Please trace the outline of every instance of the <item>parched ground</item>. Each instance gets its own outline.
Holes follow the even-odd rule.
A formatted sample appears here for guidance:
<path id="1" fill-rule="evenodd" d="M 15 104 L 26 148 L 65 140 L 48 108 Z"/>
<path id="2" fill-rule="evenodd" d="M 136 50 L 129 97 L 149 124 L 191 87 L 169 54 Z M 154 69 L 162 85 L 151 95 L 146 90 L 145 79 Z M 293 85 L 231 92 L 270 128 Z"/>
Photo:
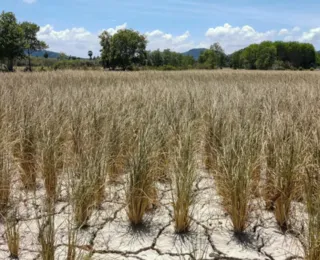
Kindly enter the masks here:
<path id="1" fill-rule="evenodd" d="M 289 233 L 285 234 L 281 233 L 277 227 L 273 214 L 263 210 L 263 203 L 258 200 L 254 202 L 254 207 L 247 233 L 240 237 L 235 237 L 232 231 L 231 221 L 226 213 L 221 209 L 221 203 L 214 186 L 214 180 L 203 172 L 199 171 L 199 177 L 195 185 L 196 203 L 192 210 L 192 227 L 189 234 L 181 235 L 175 234 L 172 219 L 173 210 L 171 204 L 172 198 L 170 184 L 158 184 L 158 191 L 159 204 L 156 209 L 150 210 L 145 219 L 145 225 L 133 231 L 127 221 L 124 188 L 124 182 L 109 186 L 106 191 L 107 197 L 101 208 L 95 211 L 89 221 L 89 226 L 85 229 L 78 231 L 76 239 L 77 243 L 78 259 L 138 259 L 142 260 L 159 259 L 230 259 L 235 260 L 239 259 L 284 260 L 303 259 L 303 252 L 302 247 L 297 236 Z M 30 193 L 27 197 L 18 191 L 15 195 L 15 199 L 20 201 L 18 206 L 19 214 L 19 225 L 21 245 L 20 254 L 20 259 L 40 259 L 40 246 L 38 241 L 39 227 L 44 224 L 41 215 L 46 213 L 40 212 L 43 205 L 44 192 L 40 187 L 35 199 Z M 70 216 L 71 208 L 62 196 L 56 206 L 55 218 L 56 242 L 56 259 L 66 259 L 68 232 L 71 223 Z M 4 237 L 4 224 L 0 223 L 0 259 L 9 259 L 9 254 Z M 295 203 L 296 213 L 301 205 Z"/>

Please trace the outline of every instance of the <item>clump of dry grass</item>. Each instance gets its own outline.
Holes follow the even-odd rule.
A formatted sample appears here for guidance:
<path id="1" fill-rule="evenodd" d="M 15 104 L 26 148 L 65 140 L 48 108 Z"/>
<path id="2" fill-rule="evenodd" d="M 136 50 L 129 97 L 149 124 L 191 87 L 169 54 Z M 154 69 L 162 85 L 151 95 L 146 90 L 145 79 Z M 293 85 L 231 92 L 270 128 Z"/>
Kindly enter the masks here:
<path id="1" fill-rule="evenodd" d="M 306 186 L 305 188 L 306 192 L 305 196 L 306 198 L 306 203 L 308 215 L 308 224 L 307 247 L 305 248 L 306 254 L 306 260 L 318 260 L 320 253 L 320 218 L 319 214 L 320 210 L 320 170 L 318 165 L 314 165 L 313 167 L 308 167 L 307 172 L 307 178 L 305 182 Z"/>
<path id="2" fill-rule="evenodd" d="M 252 209 L 251 204 L 254 195 L 252 191 L 255 184 L 254 174 L 260 154 L 260 134 L 255 123 L 250 120 L 249 116 L 243 115 L 246 119 L 242 121 L 238 121 L 231 117 L 232 122 L 224 129 L 225 135 L 221 143 L 221 148 L 217 154 L 217 168 L 213 171 L 218 192 L 222 199 L 223 207 L 230 216 L 235 234 L 240 234 L 245 231 L 249 223 L 249 215 Z"/>
<path id="3" fill-rule="evenodd" d="M 108 161 L 107 163 L 109 180 L 112 182 L 116 182 L 119 178 L 120 176 L 123 172 L 124 165 L 123 146 L 122 142 L 123 134 L 120 128 L 120 123 L 119 123 L 117 118 L 113 118 L 111 122 L 111 126 L 108 133 Z"/>
<path id="4" fill-rule="evenodd" d="M 319 259 L 320 251 L 320 147 L 320 131 L 318 130 L 312 134 L 311 139 L 309 144 L 310 148 L 311 156 L 309 165 L 306 168 L 306 177 L 304 182 L 306 207 L 308 215 L 307 226 L 305 249 L 305 253 L 306 255 L 305 259 L 310 260 L 315 260 Z"/>
<path id="5" fill-rule="evenodd" d="M 37 179 L 36 167 L 37 163 L 36 152 L 36 144 L 37 140 L 36 126 L 33 120 L 31 115 L 32 111 L 28 111 L 28 107 L 23 108 L 26 110 L 22 116 L 22 120 L 19 132 L 17 139 L 14 144 L 13 153 L 18 163 L 20 171 L 21 171 L 20 178 L 24 188 L 28 191 L 36 191 Z"/>
<path id="6" fill-rule="evenodd" d="M 267 166 L 265 175 L 265 181 L 263 191 L 263 197 L 265 201 L 266 209 L 270 211 L 274 210 L 275 204 L 275 202 L 277 198 L 277 193 L 275 189 L 276 174 L 275 170 L 276 164 L 276 157 L 274 145 L 277 143 L 270 140 L 269 140 L 266 146 L 266 154 Z"/>
<path id="7" fill-rule="evenodd" d="M 11 190 L 11 175 L 9 171 L 9 167 L 8 158 L 6 158 L 5 153 L 1 146 L 1 139 L 0 142 L 0 218 L 5 215 L 5 214 L 7 210 L 10 198 Z"/>
<path id="8" fill-rule="evenodd" d="M 275 168 L 275 188 L 274 186 L 275 194 L 275 208 L 274 212 L 276 220 L 281 230 L 286 231 L 290 226 L 291 205 L 297 191 L 297 186 L 299 174 L 302 174 L 303 152 L 303 145 L 304 141 L 303 136 L 296 131 L 294 125 L 286 126 L 286 125 L 282 128 L 278 129 L 280 132 L 280 138 L 275 145 L 274 143 L 276 159 Z"/>
<path id="9" fill-rule="evenodd" d="M 48 108 L 48 111 L 45 110 L 48 116 L 47 116 L 46 120 L 43 120 L 39 128 L 39 142 L 38 146 L 39 152 L 39 161 L 38 166 L 43 178 L 45 187 L 47 200 L 55 202 L 58 198 L 59 192 L 58 188 L 59 178 L 63 170 L 64 164 L 64 154 L 65 130 L 65 123 L 63 118 L 64 112 L 61 105 L 54 105 L 53 100 L 51 100 L 51 103 Z"/>
<path id="10" fill-rule="evenodd" d="M 5 236 L 8 247 L 8 249 L 10 253 L 10 258 L 15 259 L 19 259 L 20 240 L 20 236 L 18 222 L 16 218 L 16 212 L 11 212 L 13 213 L 9 214 L 5 221 L 6 225 L 5 232 Z"/>
<path id="11" fill-rule="evenodd" d="M 150 205 L 150 203 L 156 195 L 155 188 L 155 181 L 153 160 L 152 147 L 152 134 L 151 129 L 143 129 L 137 134 L 135 142 L 136 146 L 133 152 L 129 158 L 128 167 L 129 172 L 128 176 L 126 192 L 127 214 L 130 222 L 133 226 L 137 226 L 143 224 L 144 216 L 148 209 Z"/>
<path id="12" fill-rule="evenodd" d="M 156 173 L 155 173 L 157 177 L 155 178 L 159 181 L 164 183 L 169 182 L 171 181 L 169 170 L 170 172 L 170 147 L 169 149 L 170 143 L 170 135 L 166 133 L 161 129 L 159 129 L 157 133 L 158 139 L 159 137 L 158 146 L 160 146 L 156 149 L 158 150 L 157 157 L 155 161 L 157 164 Z M 165 127 L 165 126 L 160 124 L 160 126 Z"/>
<path id="13" fill-rule="evenodd" d="M 185 233 L 189 231 L 190 227 L 191 219 L 190 217 L 192 206 L 195 200 L 195 195 L 193 190 L 193 186 L 196 179 L 196 161 L 195 157 L 196 151 L 195 143 L 196 141 L 195 134 L 192 130 L 192 127 L 188 127 L 181 135 L 178 140 L 178 145 L 174 163 L 174 171 L 172 179 L 173 179 L 173 192 L 172 196 L 173 204 L 173 217 L 175 225 L 175 233 Z"/>
<path id="14" fill-rule="evenodd" d="M 74 146 L 73 153 L 73 172 L 74 174 L 72 184 L 73 189 L 72 194 L 72 202 L 74 210 L 74 217 L 77 227 L 86 227 L 94 207 L 100 207 L 104 199 L 105 188 L 107 172 L 107 157 L 105 149 L 105 137 L 103 131 L 104 120 L 98 117 L 96 109 L 93 105 L 88 111 L 82 111 L 83 114 L 76 115 L 72 120 L 72 138 Z"/>
<path id="15" fill-rule="evenodd" d="M 219 112 L 212 108 L 209 112 L 205 119 L 204 142 L 204 164 L 206 169 L 210 172 L 214 170 L 217 165 L 217 153 L 221 150 L 222 142 L 221 144 L 224 134 L 223 129 L 224 125 L 224 121 L 223 114 L 219 114 Z"/>
<path id="16" fill-rule="evenodd" d="M 54 206 L 53 202 L 48 202 L 50 203 L 46 206 L 47 213 L 48 214 L 38 221 L 39 228 L 38 239 L 41 247 L 40 252 L 41 258 L 44 260 L 54 260 L 55 258 L 55 217 Z"/>

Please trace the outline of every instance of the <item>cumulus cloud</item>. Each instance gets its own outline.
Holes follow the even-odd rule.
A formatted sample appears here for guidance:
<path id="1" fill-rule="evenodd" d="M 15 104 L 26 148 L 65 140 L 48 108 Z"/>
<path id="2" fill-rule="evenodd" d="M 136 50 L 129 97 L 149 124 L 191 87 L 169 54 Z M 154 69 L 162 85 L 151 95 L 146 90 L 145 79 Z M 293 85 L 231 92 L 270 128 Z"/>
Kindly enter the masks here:
<path id="1" fill-rule="evenodd" d="M 124 23 L 124 24 L 116 26 L 115 28 L 110 28 L 105 30 L 110 34 L 113 35 L 116 33 L 120 30 L 122 30 L 127 28 L 127 23 Z"/>
<path id="2" fill-rule="evenodd" d="M 293 32 L 299 32 L 301 30 L 299 26 L 298 28 L 297 26 L 293 28 L 292 31 Z"/>
<path id="3" fill-rule="evenodd" d="M 308 30 L 310 31 L 304 32 L 303 31 L 302 37 L 301 35 L 300 40 L 306 42 L 310 42 L 314 44 L 320 44 L 320 27 L 316 28 L 315 28 Z"/>
<path id="4" fill-rule="evenodd" d="M 158 49 L 162 50 L 165 49 L 170 49 L 174 51 L 185 51 L 194 46 L 194 42 L 188 40 L 191 36 L 190 32 L 188 31 L 180 35 L 174 36 L 172 34 L 166 33 L 160 30 L 155 30 L 150 32 L 146 32 L 145 35 L 147 36 L 148 42 L 148 48 L 152 50 Z"/>
<path id="5" fill-rule="evenodd" d="M 66 53 L 71 55 L 85 57 L 87 52 L 89 49 L 93 51 L 94 55 L 98 55 L 99 51 L 98 33 L 92 33 L 84 28 L 80 27 L 81 28 L 74 28 L 62 30 L 55 30 L 53 26 L 48 24 L 40 28 L 40 30 L 38 34 L 38 38 L 47 42 L 51 50 L 58 51 L 62 51 Z"/>
<path id="6" fill-rule="evenodd" d="M 277 34 L 276 31 L 272 30 L 264 32 L 260 32 L 256 31 L 252 26 L 246 25 L 242 27 L 234 27 L 227 23 L 222 26 L 218 26 L 214 28 L 209 28 L 205 34 L 205 35 L 211 42 L 218 42 L 224 47 L 226 52 L 230 53 L 238 49 L 243 48 L 250 44 L 255 43 L 259 43 L 263 41 L 269 40 L 273 40 Z M 206 45 L 203 42 L 202 45 Z"/>
<path id="7" fill-rule="evenodd" d="M 35 3 L 37 0 L 23 0 L 24 3 L 31 4 Z"/>
<path id="8" fill-rule="evenodd" d="M 281 29 L 278 34 L 280 35 L 280 36 L 289 34 L 289 30 L 284 28 L 285 29 Z"/>

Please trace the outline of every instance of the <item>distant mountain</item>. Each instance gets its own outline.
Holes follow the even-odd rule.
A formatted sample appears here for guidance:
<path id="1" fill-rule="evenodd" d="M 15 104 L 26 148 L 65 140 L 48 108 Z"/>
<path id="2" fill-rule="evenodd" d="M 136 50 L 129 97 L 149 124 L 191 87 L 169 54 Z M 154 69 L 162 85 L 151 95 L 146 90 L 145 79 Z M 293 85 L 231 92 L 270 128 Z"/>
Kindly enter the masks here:
<path id="1" fill-rule="evenodd" d="M 198 60 L 200 55 L 203 51 L 208 50 L 205 48 L 195 48 L 197 49 L 192 49 L 186 52 L 182 53 L 183 55 L 187 56 L 191 56 L 196 60 Z"/>
<path id="2" fill-rule="evenodd" d="M 44 53 L 47 52 L 49 56 L 47 57 L 50 58 L 58 58 L 60 54 L 61 53 L 51 51 L 47 51 L 43 50 L 41 51 L 37 51 L 32 53 L 31 56 L 36 57 L 43 57 Z"/>

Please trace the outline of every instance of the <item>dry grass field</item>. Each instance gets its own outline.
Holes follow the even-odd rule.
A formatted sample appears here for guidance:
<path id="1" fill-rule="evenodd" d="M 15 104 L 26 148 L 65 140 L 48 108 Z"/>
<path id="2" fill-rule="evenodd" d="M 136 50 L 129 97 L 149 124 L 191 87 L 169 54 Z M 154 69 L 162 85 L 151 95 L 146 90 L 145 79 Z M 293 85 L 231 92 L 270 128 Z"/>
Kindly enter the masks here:
<path id="1" fill-rule="evenodd" d="M 85 72 L 77 71 L 0 74 L 0 259 L 82 259 L 234 259 L 297 259 L 320 260 L 320 74 L 316 72 L 223 71 L 153 72 Z"/>

